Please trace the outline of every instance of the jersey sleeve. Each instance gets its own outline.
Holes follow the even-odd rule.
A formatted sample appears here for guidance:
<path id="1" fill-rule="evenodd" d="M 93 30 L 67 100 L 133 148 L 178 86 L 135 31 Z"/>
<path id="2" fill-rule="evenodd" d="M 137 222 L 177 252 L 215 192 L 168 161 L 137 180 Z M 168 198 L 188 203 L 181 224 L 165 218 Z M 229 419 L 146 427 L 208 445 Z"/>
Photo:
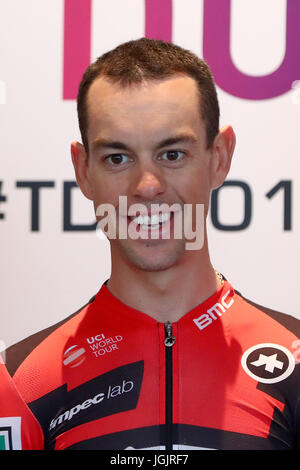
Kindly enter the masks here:
<path id="1" fill-rule="evenodd" d="M 40 450 L 44 448 L 44 439 L 42 430 L 36 419 L 20 395 L 0 355 L 0 450 Z"/>

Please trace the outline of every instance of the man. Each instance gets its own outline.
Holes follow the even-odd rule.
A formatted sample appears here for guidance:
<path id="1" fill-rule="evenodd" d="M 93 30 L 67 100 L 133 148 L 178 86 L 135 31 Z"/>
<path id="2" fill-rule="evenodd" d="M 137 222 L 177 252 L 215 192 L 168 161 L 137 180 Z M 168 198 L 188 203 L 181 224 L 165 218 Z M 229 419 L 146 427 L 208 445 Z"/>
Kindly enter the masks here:
<path id="1" fill-rule="evenodd" d="M 222 184 L 229 170 L 235 143 L 235 135 L 230 125 L 219 130 L 219 110 L 215 87 L 208 66 L 191 53 L 171 44 L 143 38 L 122 45 L 99 58 L 84 74 L 78 93 L 78 114 L 83 143 L 72 142 L 71 151 L 77 181 L 84 195 L 93 202 L 100 227 L 106 232 L 110 242 L 112 267 L 110 278 L 88 304 L 70 318 L 28 339 L 8 352 L 10 358 L 19 357 L 11 362 L 15 383 L 43 428 L 47 449 L 286 449 L 299 447 L 299 365 L 297 361 L 299 321 L 289 316 L 258 307 L 243 299 L 211 265 L 206 230 L 206 218 L 211 190 Z M 22 353 L 25 349 L 27 357 L 23 360 Z"/>
<path id="2" fill-rule="evenodd" d="M 40 450 L 44 447 L 42 431 L 38 423 L 18 392 L 15 385 L 6 368 L 0 354 L 0 450 Z"/>

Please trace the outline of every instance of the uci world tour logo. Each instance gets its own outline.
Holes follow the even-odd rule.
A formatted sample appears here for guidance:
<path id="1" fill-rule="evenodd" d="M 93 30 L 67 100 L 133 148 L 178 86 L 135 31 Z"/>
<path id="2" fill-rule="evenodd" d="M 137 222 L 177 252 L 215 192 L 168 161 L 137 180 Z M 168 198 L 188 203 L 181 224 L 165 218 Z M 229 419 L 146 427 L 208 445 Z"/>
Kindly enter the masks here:
<path id="1" fill-rule="evenodd" d="M 0 419 L 0 450 L 22 450 L 21 435 L 21 417 L 5 417 Z"/>
<path id="2" fill-rule="evenodd" d="M 282 381 L 292 374 L 295 367 L 295 358 L 291 352 L 286 348 L 280 345 L 271 343 L 263 343 L 250 347 L 243 355 L 241 361 L 242 366 L 246 373 L 255 380 L 262 383 L 270 384 Z"/>
<path id="3" fill-rule="evenodd" d="M 63 355 L 64 359 L 63 360 L 63 364 L 72 368 L 76 367 L 83 363 L 86 357 L 85 352 L 86 352 L 84 348 L 80 346 L 76 345 L 73 345 L 66 350 Z"/>

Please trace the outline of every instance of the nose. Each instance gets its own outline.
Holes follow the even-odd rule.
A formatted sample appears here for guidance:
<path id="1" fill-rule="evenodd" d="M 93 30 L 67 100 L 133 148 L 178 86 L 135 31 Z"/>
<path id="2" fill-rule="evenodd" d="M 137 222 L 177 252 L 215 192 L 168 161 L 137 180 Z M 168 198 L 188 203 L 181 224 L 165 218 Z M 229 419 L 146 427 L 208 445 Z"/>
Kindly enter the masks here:
<path id="1" fill-rule="evenodd" d="M 140 171 L 137 177 L 136 182 L 133 189 L 133 194 L 136 198 L 140 199 L 149 200 L 153 200 L 158 197 L 164 193 L 166 189 L 166 185 L 163 177 L 159 170 L 149 169 L 145 169 Z"/>

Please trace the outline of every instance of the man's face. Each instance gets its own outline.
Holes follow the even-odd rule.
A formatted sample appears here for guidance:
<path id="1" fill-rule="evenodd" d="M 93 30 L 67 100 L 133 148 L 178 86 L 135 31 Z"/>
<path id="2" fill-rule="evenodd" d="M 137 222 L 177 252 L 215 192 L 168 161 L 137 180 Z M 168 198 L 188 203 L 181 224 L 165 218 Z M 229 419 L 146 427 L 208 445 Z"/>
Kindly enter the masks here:
<path id="1" fill-rule="evenodd" d="M 196 82 L 188 76 L 180 76 L 160 81 L 152 81 L 128 87 L 113 84 L 103 77 L 96 79 L 90 87 L 87 98 L 89 155 L 87 159 L 82 147 L 81 158 L 79 183 L 85 195 L 94 201 L 95 211 L 102 204 L 113 204 L 119 217 L 119 196 L 127 196 L 127 207 L 139 203 L 146 207 L 144 215 L 153 216 L 155 211 L 150 211 L 154 204 L 165 204 L 169 207 L 176 204 L 183 209 L 185 204 L 204 204 L 207 213 L 211 188 L 219 182 L 214 161 L 214 150 L 206 148 L 206 131 L 204 122 L 199 113 L 199 97 Z M 139 238 L 111 239 L 112 258 L 120 257 L 129 264 L 145 270 L 160 270 L 169 268 L 182 260 L 186 253 L 184 236 L 180 239 L 174 239 L 174 225 L 179 213 L 166 211 L 161 222 L 157 224 L 157 220 L 138 219 L 128 216 L 128 212 L 120 215 L 127 224 L 132 226 L 141 234 Z M 172 235 L 166 239 L 162 234 L 168 232 Z"/>

